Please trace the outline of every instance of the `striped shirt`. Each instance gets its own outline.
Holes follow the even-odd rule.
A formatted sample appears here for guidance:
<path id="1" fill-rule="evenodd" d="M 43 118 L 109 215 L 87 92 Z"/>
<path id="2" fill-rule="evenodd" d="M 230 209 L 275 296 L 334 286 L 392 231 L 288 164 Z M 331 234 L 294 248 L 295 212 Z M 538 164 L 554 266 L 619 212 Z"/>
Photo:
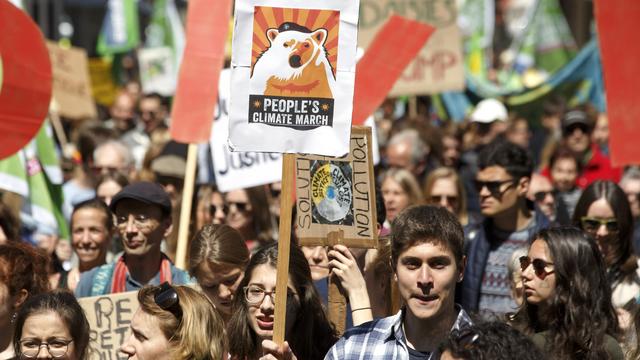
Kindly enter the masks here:
<path id="1" fill-rule="evenodd" d="M 343 336 L 329 351 L 325 357 L 325 360 L 355 360 L 374 359 L 397 360 L 409 360 L 409 352 L 402 324 L 403 320 L 403 309 L 397 314 L 389 317 L 378 319 L 347 330 Z M 455 307 L 460 310 L 451 330 L 459 330 L 469 326 L 473 323 L 466 312 L 458 306 Z M 431 360 L 435 360 L 440 358 L 440 354 L 435 351 L 426 359 Z"/>

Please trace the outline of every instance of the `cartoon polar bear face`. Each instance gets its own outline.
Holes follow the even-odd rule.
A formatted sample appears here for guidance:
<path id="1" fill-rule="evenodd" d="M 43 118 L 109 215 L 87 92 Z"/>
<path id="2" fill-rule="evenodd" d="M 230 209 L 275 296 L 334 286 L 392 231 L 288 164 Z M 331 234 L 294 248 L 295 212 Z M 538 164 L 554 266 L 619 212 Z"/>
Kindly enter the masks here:
<path id="1" fill-rule="evenodd" d="M 276 29 L 268 29 L 266 34 L 271 44 L 271 48 L 276 51 L 286 53 L 290 67 L 296 69 L 307 64 L 316 55 L 317 51 L 322 51 L 327 37 L 327 31 L 324 29 L 319 29 L 311 33 L 306 33 L 295 31 L 286 31 L 281 33 Z"/>

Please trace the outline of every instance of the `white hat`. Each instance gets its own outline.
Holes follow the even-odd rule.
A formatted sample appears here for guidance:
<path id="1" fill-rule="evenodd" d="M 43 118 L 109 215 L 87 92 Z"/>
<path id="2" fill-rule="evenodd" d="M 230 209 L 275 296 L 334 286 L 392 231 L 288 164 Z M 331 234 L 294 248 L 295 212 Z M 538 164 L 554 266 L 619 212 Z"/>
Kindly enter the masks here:
<path id="1" fill-rule="evenodd" d="M 505 106 L 499 101 L 495 99 L 486 99 L 479 102 L 474 110 L 471 115 L 471 119 L 473 122 L 484 123 L 490 123 L 494 121 L 506 121 L 508 117 L 507 110 Z"/>

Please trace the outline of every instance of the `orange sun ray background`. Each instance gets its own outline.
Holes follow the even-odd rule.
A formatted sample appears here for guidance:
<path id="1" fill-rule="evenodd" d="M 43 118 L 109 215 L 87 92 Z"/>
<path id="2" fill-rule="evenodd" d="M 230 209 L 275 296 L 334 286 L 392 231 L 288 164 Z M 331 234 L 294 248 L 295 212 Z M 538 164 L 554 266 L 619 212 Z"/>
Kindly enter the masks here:
<path id="1" fill-rule="evenodd" d="M 322 28 L 327 29 L 328 35 L 325 44 L 328 59 L 332 66 L 333 72 L 335 77 L 336 72 L 338 44 L 339 24 L 339 11 L 329 10 L 294 9 L 256 6 L 254 12 L 252 55 L 252 70 L 260 54 L 269 47 L 269 41 L 266 36 L 267 29 L 272 28 L 278 28 L 283 22 L 293 22 L 306 27 L 312 31 Z"/>

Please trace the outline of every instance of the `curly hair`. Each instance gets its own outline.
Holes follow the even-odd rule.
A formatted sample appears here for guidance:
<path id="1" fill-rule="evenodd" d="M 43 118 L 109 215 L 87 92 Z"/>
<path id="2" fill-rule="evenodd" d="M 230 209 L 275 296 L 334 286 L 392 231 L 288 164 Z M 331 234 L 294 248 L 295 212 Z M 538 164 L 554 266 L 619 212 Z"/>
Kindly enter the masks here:
<path id="1" fill-rule="evenodd" d="M 546 351 L 560 359 L 570 358 L 587 359 L 604 359 L 608 357 L 605 347 L 605 336 L 609 335 L 614 337 L 618 336 L 618 323 L 615 311 L 611 302 L 611 290 L 606 277 L 604 261 L 594 240 L 576 227 L 561 227 L 542 230 L 531 239 L 545 241 L 554 267 L 556 283 L 555 291 L 544 310 L 537 305 L 529 304 L 525 301 L 517 313 L 508 316 L 515 326 L 526 333 L 535 333 L 545 331 L 549 333 Z"/>
<path id="2" fill-rule="evenodd" d="M 449 351 L 454 358 L 461 359 L 486 360 L 510 360 L 514 359 L 523 360 L 536 360 L 544 358 L 543 354 L 535 346 L 531 339 L 510 326 L 502 322 L 494 321 L 477 323 L 460 331 L 453 331 L 444 343 L 440 345 L 439 352 L 442 353 Z"/>
<path id="3" fill-rule="evenodd" d="M 223 322 L 213 305 L 205 295 L 187 286 L 172 286 L 178 296 L 182 317 L 180 321 L 170 311 L 164 310 L 155 302 L 155 295 L 161 290 L 161 286 L 145 286 L 138 293 L 138 300 L 140 304 L 140 310 L 158 319 L 159 327 L 165 337 L 170 343 L 170 358 L 177 359 L 198 359 L 207 360 L 222 359 L 226 348 L 226 339 Z"/>
<path id="4" fill-rule="evenodd" d="M 309 265 L 302 251 L 297 246 L 292 245 L 290 251 L 289 277 L 299 295 L 300 307 L 291 329 L 285 336 L 285 340 L 290 344 L 292 350 L 296 355 L 298 359 L 313 360 L 323 359 L 325 355 L 338 338 L 334 328 L 329 321 L 325 313 L 319 296 L 312 280 Z M 275 268 L 277 261 L 278 253 L 277 242 L 264 247 L 253 255 L 245 271 L 245 275 L 236 292 L 233 307 L 235 311 L 230 320 L 227 328 L 229 343 L 229 351 L 233 359 L 258 359 L 261 355 L 261 343 L 259 337 L 249 324 L 249 311 L 243 288 L 247 286 L 251 280 L 252 273 L 257 266 L 267 264 Z"/>
<path id="5" fill-rule="evenodd" d="M 0 283 L 6 284 L 9 291 L 9 295 L 14 296 L 18 294 L 21 290 L 27 290 L 28 296 L 32 296 L 49 291 L 49 284 L 47 272 L 49 262 L 48 258 L 44 253 L 25 243 L 19 242 L 12 242 L 0 246 Z"/>

